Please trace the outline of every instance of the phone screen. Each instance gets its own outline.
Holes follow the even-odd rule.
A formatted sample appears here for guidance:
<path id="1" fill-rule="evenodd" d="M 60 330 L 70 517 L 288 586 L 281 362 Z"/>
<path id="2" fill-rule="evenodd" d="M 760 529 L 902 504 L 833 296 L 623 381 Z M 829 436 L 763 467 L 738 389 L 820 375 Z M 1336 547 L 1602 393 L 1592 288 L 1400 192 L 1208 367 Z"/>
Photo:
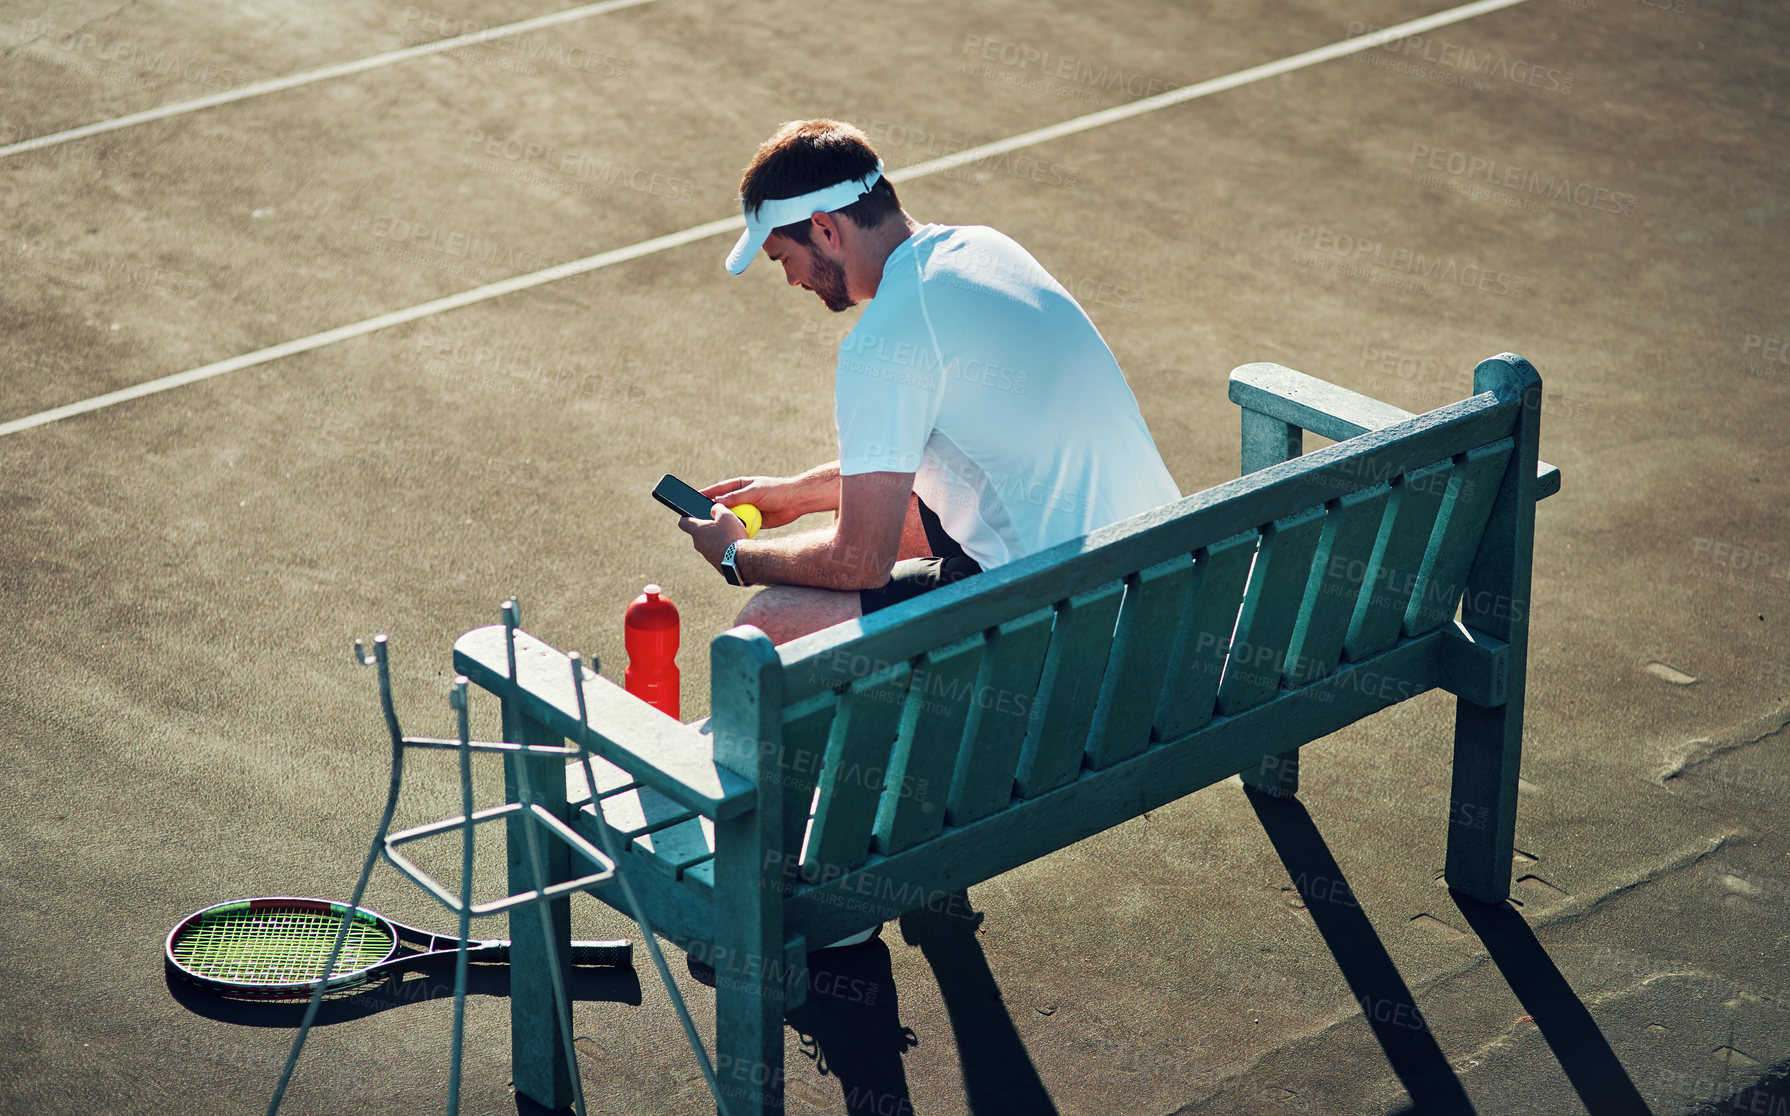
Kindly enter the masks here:
<path id="1" fill-rule="evenodd" d="M 714 501 L 703 495 L 699 491 L 671 474 L 665 474 L 652 493 L 653 497 L 666 506 L 683 515 L 702 520 L 710 519 Z"/>

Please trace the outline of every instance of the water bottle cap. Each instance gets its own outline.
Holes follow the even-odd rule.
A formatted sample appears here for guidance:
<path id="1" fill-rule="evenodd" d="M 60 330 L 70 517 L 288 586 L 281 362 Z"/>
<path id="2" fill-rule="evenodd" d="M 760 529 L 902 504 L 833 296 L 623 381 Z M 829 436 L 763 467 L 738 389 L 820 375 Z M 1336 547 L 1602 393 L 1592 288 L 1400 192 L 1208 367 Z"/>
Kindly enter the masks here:
<path id="1" fill-rule="evenodd" d="M 678 610 L 672 601 L 663 595 L 661 587 L 656 584 L 649 584 L 644 587 L 643 593 L 628 606 L 625 616 L 626 627 L 638 630 L 659 630 L 676 628 L 679 623 Z"/>

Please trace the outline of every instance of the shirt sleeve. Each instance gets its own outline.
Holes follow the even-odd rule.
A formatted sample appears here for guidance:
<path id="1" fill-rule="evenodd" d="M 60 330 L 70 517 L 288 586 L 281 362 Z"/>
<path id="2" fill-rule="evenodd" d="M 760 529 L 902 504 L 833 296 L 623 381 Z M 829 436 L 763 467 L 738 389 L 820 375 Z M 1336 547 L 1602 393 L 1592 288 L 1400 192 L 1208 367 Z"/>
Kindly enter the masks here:
<path id="1" fill-rule="evenodd" d="M 916 472 L 940 411 L 945 383 L 938 352 L 925 321 L 916 276 L 909 290 L 881 291 L 857 326 L 841 343 L 836 376 L 836 416 L 842 476 L 874 472 Z"/>

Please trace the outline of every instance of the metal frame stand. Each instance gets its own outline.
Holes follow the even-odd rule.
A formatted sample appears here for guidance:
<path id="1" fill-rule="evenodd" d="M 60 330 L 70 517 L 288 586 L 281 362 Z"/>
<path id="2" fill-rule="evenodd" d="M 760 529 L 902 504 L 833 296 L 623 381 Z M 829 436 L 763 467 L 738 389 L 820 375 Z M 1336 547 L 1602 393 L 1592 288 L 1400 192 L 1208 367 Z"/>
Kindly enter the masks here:
<path id="1" fill-rule="evenodd" d="M 374 863 L 380 855 L 458 917 L 459 948 L 457 954 L 447 1113 L 457 1116 L 464 1033 L 464 1005 L 468 971 L 467 945 L 471 919 L 504 912 L 527 903 L 537 904 L 545 953 L 556 976 L 552 986 L 572 1080 L 574 1107 L 579 1116 L 586 1113 L 571 1034 L 569 997 L 559 964 L 562 943 L 556 942 L 546 905 L 555 898 L 608 881 L 616 875 L 616 862 L 537 801 L 524 762 L 512 765 L 518 781 L 518 801 L 475 811 L 470 763 L 473 752 L 552 755 L 569 758 L 588 755 L 588 749 L 470 740 L 468 680 L 456 677 L 449 701 L 458 714 L 458 740 L 403 736 L 393 705 L 386 636 L 374 639 L 374 656 L 366 656 L 361 640 L 355 641 L 355 662 L 377 667 L 382 710 L 392 743 L 391 777 L 383 813 L 328 959 L 322 969 L 267 1111 L 269 1116 L 277 1113 L 327 989 L 322 977 L 335 970 L 353 909 L 360 906 Z M 390 827 L 401 788 L 405 751 L 411 747 L 459 752 L 462 814 L 391 834 Z M 522 822 L 533 888 L 482 903 L 472 902 L 476 826 L 484 822 L 513 817 Z M 461 881 L 458 895 L 424 872 L 397 850 L 403 844 L 459 829 L 463 835 Z M 572 881 L 548 882 L 544 865 L 541 829 L 599 868 Z M 520 612 L 512 599 L 503 605 L 514 679 L 514 635 Z M 584 667 L 574 664 L 582 679 Z"/>
<path id="2" fill-rule="evenodd" d="M 594 791 L 595 785 L 584 683 L 596 679 L 595 662 L 587 669 L 576 651 L 569 654 L 581 725 L 577 746 L 523 744 L 519 729 L 506 720 L 505 734 L 519 739 L 501 742 L 472 741 L 470 737 L 467 678 L 456 677 L 449 701 L 458 714 L 458 740 L 404 736 L 395 713 L 391 689 L 386 635 L 377 635 L 372 656 L 367 656 L 361 641 L 355 640 L 355 662 L 376 666 L 383 714 L 392 743 L 391 777 L 384 810 L 330 954 L 322 970 L 266 1113 L 276 1116 L 327 988 L 322 978 L 336 969 L 352 911 L 359 907 L 375 862 L 380 855 L 459 918 L 457 954 L 447 1116 L 458 1116 L 470 920 L 533 903 L 537 910 L 571 1082 L 576 1114 L 585 1116 L 585 1105 L 572 1035 L 570 1001 L 548 904 L 558 898 L 614 879 L 621 889 L 722 1116 L 726 1116 L 713 1066 L 627 876 L 618 870 L 619 859 L 608 825 L 598 824 L 599 850 L 535 797 L 526 762 L 512 763 L 518 801 L 475 811 L 472 798 L 471 757 L 474 752 L 494 752 L 519 759 L 527 755 L 576 758 Z M 401 787 L 404 757 L 407 748 L 454 750 L 460 755 L 462 814 L 391 834 L 390 827 Z M 473 903 L 474 835 L 477 825 L 502 818 L 522 822 L 533 888 L 482 903 Z M 463 832 L 461 886 L 457 895 L 397 851 L 406 843 L 456 830 Z M 547 881 L 540 833 L 542 829 L 599 868 L 597 872 L 558 882 Z M 518 707 L 515 635 L 520 624 L 519 605 L 513 598 L 502 603 L 511 689 L 504 702 L 507 711 Z"/>

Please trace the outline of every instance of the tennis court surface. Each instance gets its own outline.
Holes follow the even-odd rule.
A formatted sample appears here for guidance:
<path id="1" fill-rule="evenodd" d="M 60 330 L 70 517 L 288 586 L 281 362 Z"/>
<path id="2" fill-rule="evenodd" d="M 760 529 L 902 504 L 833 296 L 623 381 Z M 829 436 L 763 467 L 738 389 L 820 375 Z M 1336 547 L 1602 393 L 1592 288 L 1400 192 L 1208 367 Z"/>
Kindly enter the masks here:
<path id="1" fill-rule="evenodd" d="M 199 5 L 17 0 L 0 10 L 0 576 L 5 577 L 0 796 L 0 1113 L 257 1113 L 272 1092 L 298 1013 L 170 989 L 159 956 L 170 927 L 201 906 L 252 895 L 346 896 L 373 831 L 389 773 L 372 672 L 351 662 L 352 640 L 389 632 L 406 731 L 452 736 L 450 645 L 517 594 L 527 630 L 622 675 L 622 608 L 650 580 L 683 610 L 684 716 L 706 714 L 706 642 L 741 606 L 646 491 L 667 470 L 695 482 L 800 469 L 833 457 L 832 354 L 849 323 L 765 268 L 725 275 L 739 168 L 782 120 L 830 115 L 866 129 L 917 220 L 994 226 L 1019 240 L 1079 298 L 1112 346 L 1183 493 L 1236 476 L 1239 420 L 1225 381 L 1236 364 L 1273 360 L 1415 411 L 1465 396 L 1477 360 L 1511 349 L 1546 380 L 1542 448 L 1565 487 L 1539 508 L 1516 898 L 1505 913 L 1464 912 L 1441 885 L 1452 702 L 1431 693 L 1308 748 L 1300 808 L 1261 818 L 1232 782 L 970 890 L 977 920 L 918 914 L 825 969 L 791 1023 L 786 1070 L 791 1113 L 1585 1112 L 1788 1111 L 1790 723 L 1790 329 L 1782 274 L 1790 226 L 1790 12 L 1763 0 L 1533 0 L 1455 8 L 1440 0 L 815 5 L 657 0 L 570 7 L 561 0 Z M 282 1112 L 434 1112 L 445 1094 L 451 978 L 331 1001 Z M 576 988 L 575 1029 L 592 1110 L 649 1115 L 713 1111 L 664 992 L 643 962 L 638 976 L 593 970 Z M 487 969 L 469 997 L 465 1113 L 513 1113 L 503 970 Z M 458 812 L 452 758 L 411 772 L 398 826 Z M 453 921 L 395 872 L 376 871 L 367 906 L 436 931 Z M 577 937 L 627 937 L 631 923 L 580 899 Z M 1307 53 L 1430 16 L 1421 33 L 1350 51 Z M 712 994 L 674 961 L 700 1026 L 712 1024 Z M 495 702 L 474 703 L 474 731 L 495 734 Z"/>

